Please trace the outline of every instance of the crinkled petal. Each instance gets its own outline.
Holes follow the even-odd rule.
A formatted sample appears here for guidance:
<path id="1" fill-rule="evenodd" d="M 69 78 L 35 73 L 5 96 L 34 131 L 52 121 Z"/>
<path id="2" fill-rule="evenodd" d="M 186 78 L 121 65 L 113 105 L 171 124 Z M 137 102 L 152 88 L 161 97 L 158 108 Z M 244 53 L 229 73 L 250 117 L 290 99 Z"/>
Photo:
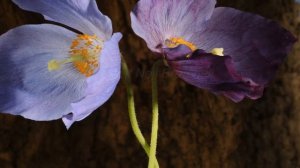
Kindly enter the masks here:
<path id="1" fill-rule="evenodd" d="M 203 22 L 209 19 L 212 14 L 213 10 L 215 6 L 216 2 L 215 0 L 187 0 L 189 1 L 181 0 L 140 0 L 135 7 L 131 13 L 131 25 L 135 33 L 139 36 L 143 38 L 146 42 L 149 48 L 153 51 L 160 52 L 159 46 L 167 39 L 174 37 L 185 37 L 185 40 L 189 40 L 191 37 L 196 35 L 195 33 L 199 32 L 202 26 Z"/>
<path id="2" fill-rule="evenodd" d="M 87 88 L 85 92 L 86 97 L 83 99 L 75 103 L 72 103 L 72 114 L 67 115 L 63 117 L 63 121 L 68 129 L 75 121 L 79 121 L 83 119 L 89 115 L 95 110 L 103 104 L 110 98 L 114 91 L 116 86 L 120 79 L 120 72 L 121 60 L 119 48 L 118 43 L 122 36 L 120 33 L 115 33 L 109 41 L 105 42 L 103 51 L 101 53 L 99 62 L 100 68 L 98 72 L 92 76 L 87 79 Z"/>
<path id="3" fill-rule="evenodd" d="M 188 49 L 185 45 L 180 45 L 179 47 L 171 49 L 163 49 L 164 53 L 168 61 L 168 63 L 179 77 L 188 83 L 200 88 L 202 88 L 213 92 L 217 94 L 222 94 L 234 101 L 237 102 L 241 101 L 243 98 L 248 97 L 252 99 L 257 99 L 262 95 L 264 87 L 255 83 L 249 79 L 243 77 L 236 73 L 234 66 L 233 59 L 229 56 L 218 56 L 199 50 L 194 52 L 190 51 L 187 53 Z M 185 57 L 189 54 L 189 58 Z"/>
<path id="4" fill-rule="evenodd" d="M 52 120 L 57 119 L 70 112 L 71 108 L 71 102 L 75 102 L 83 97 L 85 86 L 85 77 L 77 72 L 72 65 L 66 64 L 59 70 L 49 72 L 47 66 L 49 61 L 53 59 L 63 59 L 68 56 L 68 52 L 72 39 L 76 38 L 76 34 L 64 28 L 58 26 L 46 24 L 40 25 L 26 25 L 11 30 L 0 36 L 0 51 L 1 55 L 0 59 L 0 111 L 15 115 L 20 115 L 26 118 L 34 120 Z"/>
<path id="5" fill-rule="evenodd" d="M 106 16 L 101 13 L 98 8 L 95 0 L 13 0 L 13 2 L 17 4 L 22 9 L 40 13 L 44 15 L 45 19 L 61 23 L 78 30 L 86 34 L 94 35 L 95 34 L 105 40 L 109 39 L 112 34 L 112 27 L 111 20 Z"/>
<path id="6" fill-rule="evenodd" d="M 278 66 L 282 63 L 287 54 L 296 40 L 288 31 L 282 28 L 274 22 L 257 15 L 239 11 L 231 8 L 227 8 L 219 7 L 221 8 L 216 8 L 210 20 L 207 22 L 205 31 L 202 32 L 200 37 L 196 37 L 198 41 L 197 43 L 200 48 L 207 51 L 210 51 L 214 48 L 224 48 L 224 54 L 231 56 L 234 62 L 235 69 L 243 76 L 249 78 L 262 85 L 266 85 L 270 79 L 272 79 Z"/>

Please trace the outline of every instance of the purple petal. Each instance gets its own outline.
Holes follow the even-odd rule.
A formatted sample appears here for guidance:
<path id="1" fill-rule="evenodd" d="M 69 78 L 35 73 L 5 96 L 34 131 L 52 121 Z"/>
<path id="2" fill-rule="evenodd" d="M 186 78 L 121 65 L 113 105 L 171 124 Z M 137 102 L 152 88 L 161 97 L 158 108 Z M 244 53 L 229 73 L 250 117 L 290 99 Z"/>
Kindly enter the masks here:
<path id="1" fill-rule="evenodd" d="M 189 1 L 181 0 L 140 0 L 135 7 L 131 13 L 131 17 L 132 27 L 135 33 L 141 37 L 145 40 L 149 48 L 153 51 L 160 52 L 160 49 L 156 48 L 160 45 L 167 39 L 174 37 L 185 37 L 185 40 L 189 40 L 195 33 L 200 31 L 203 23 L 204 22 L 209 19 L 213 11 L 216 1 L 214 0 L 187 0 Z"/>
<path id="2" fill-rule="evenodd" d="M 98 8 L 95 0 L 13 0 L 13 2 L 17 4 L 22 9 L 40 13 L 44 15 L 45 19 L 61 23 L 78 30 L 86 34 L 94 35 L 95 34 L 105 40 L 110 38 L 112 33 L 112 27 L 111 20 L 106 16 L 101 13 Z"/>
<path id="3" fill-rule="evenodd" d="M 200 48 L 210 52 L 214 48 L 224 48 L 224 54 L 231 56 L 234 62 L 234 68 L 244 77 L 246 77 L 262 85 L 266 85 L 270 79 L 272 79 L 278 66 L 282 63 L 287 54 L 296 40 L 288 31 L 282 28 L 273 21 L 264 18 L 260 16 L 240 11 L 231 8 L 227 8 L 219 7 L 221 8 L 216 8 L 210 20 L 206 24 L 206 29 L 201 32 L 201 36 L 197 37 L 195 36 L 193 41 L 198 41 L 197 44 Z"/>
<path id="4" fill-rule="evenodd" d="M 173 61 L 182 59 L 186 59 L 188 55 L 192 54 L 192 50 L 188 47 L 185 45 L 180 45 L 175 48 L 164 48 L 162 49 L 163 53 L 166 57 L 167 60 L 169 61 Z"/>
<path id="5" fill-rule="evenodd" d="M 174 70 L 177 75 L 186 82 L 198 87 L 211 91 L 217 94 L 222 94 L 228 97 L 233 101 L 238 102 L 242 100 L 243 98 L 248 97 L 252 99 L 256 99 L 262 96 L 264 86 L 257 84 L 251 80 L 243 77 L 238 74 L 235 70 L 233 61 L 231 57 L 227 56 L 218 56 L 214 55 L 198 50 L 193 53 L 192 52 L 188 53 L 190 57 L 186 59 L 186 49 L 183 47 L 176 47 L 178 48 L 164 50 L 168 63 Z M 180 58 L 179 54 L 181 53 L 185 53 Z M 170 58 L 177 58 L 171 60 Z"/>
<path id="6" fill-rule="evenodd" d="M 121 64 L 120 53 L 118 43 L 122 36 L 120 33 L 115 33 L 110 40 L 105 43 L 104 48 L 101 54 L 99 62 L 100 68 L 98 72 L 92 76 L 87 79 L 87 88 L 85 93 L 86 97 L 83 99 L 75 103 L 72 103 L 72 114 L 67 115 L 63 117 L 63 121 L 68 129 L 75 121 L 79 121 L 83 119 L 89 115 L 95 110 L 103 104 L 111 97 L 120 78 L 120 68 Z"/>
<path id="7" fill-rule="evenodd" d="M 19 27 L 11 30 L 0 37 L 0 51 L 1 55 L 0 66 L 0 111 L 15 115 L 19 115 L 34 120 L 52 120 L 57 119 L 70 112 L 71 108 L 70 104 L 77 101 L 83 97 L 85 86 L 85 77 L 77 72 L 72 65 L 65 65 L 59 70 L 49 72 L 47 66 L 49 60 L 56 59 L 65 59 L 68 55 L 69 47 L 73 39 L 76 38 L 76 34 L 64 28 L 58 26 L 46 24 L 40 25 L 28 25 Z"/>

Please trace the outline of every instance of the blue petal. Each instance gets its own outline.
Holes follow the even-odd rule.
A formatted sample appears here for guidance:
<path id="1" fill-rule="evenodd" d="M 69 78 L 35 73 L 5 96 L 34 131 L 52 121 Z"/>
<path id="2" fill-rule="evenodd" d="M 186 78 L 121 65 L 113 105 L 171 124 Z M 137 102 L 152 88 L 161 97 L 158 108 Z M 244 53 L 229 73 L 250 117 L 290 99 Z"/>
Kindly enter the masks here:
<path id="1" fill-rule="evenodd" d="M 13 2 L 17 4 L 22 9 L 40 13 L 44 15 L 45 19 L 61 23 L 78 30 L 86 34 L 90 34 L 91 35 L 95 34 L 105 40 L 110 38 L 112 34 L 112 27 L 111 20 L 100 12 L 95 1 L 96 0 L 13 0 Z"/>
<path id="2" fill-rule="evenodd" d="M 192 36 L 198 36 L 197 32 L 199 32 L 201 28 L 203 23 L 211 17 L 213 10 L 215 6 L 216 2 L 215 0 L 140 0 L 135 7 L 131 13 L 131 25 L 135 33 L 139 36 L 143 38 L 146 42 L 149 48 L 153 51 L 160 52 L 160 48 L 156 48 L 163 43 L 167 39 L 174 37 L 184 37 L 188 42 Z"/>
<path id="3" fill-rule="evenodd" d="M 120 71 L 121 61 L 119 48 L 118 43 L 122 36 L 120 33 L 115 33 L 109 41 L 105 42 L 103 51 L 101 53 L 99 62 L 100 68 L 98 72 L 92 76 L 87 79 L 87 86 L 86 90 L 85 95 L 88 95 L 83 99 L 76 103 L 72 103 L 72 114 L 67 115 L 63 117 L 63 121 L 68 129 L 75 121 L 79 121 L 83 119 L 89 115 L 100 106 L 106 102 L 110 98 L 114 91 L 116 86 L 119 81 L 120 77 Z"/>
<path id="4" fill-rule="evenodd" d="M 85 88 L 85 77 L 76 71 L 71 64 L 64 66 L 59 70 L 49 72 L 47 68 L 48 61 L 52 59 L 63 59 L 68 56 L 68 52 L 72 39 L 76 38 L 76 34 L 64 28 L 58 26 L 46 24 L 40 25 L 26 25 L 11 30 L 0 37 L 0 51 L 1 55 L 0 66 L 0 111 L 16 115 L 21 115 L 27 118 L 35 120 L 51 120 L 60 118 L 71 111 L 70 103 L 77 101 L 83 97 L 83 91 Z"/>

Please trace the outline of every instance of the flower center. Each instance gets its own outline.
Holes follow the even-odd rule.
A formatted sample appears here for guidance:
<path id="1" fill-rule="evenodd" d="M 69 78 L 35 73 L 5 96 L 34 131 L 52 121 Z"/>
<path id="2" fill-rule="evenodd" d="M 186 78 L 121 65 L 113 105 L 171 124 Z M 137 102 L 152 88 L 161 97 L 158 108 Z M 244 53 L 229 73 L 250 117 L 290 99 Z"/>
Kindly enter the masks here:
<path id="1" fill-rule="evenodd" d="M 172 38 L 165 40 L 165 44 L 167 47 L 174 48 L 178 46 L 179 45 L 184 45 L 191 49 L 193 51 L 197 50 L 198 49 L 196 45 L 190 42 L 185 40 L 185 39 L 178 37 L 172 37 Z M 214 48 L 209 52 L 212 54 L 218 56 L 224 56 L 223 51 L 224 53 L 224 49 L 222 48 Z M 189 55 L 185 56 L 188 58 L 191 56 Z"/>
<path id="2" fill-rule="evenodd" d="M 81 34 L 76 36 L 78 37 L 72 41 L 69 52 L 69 58 L 68 58 L 64 60 L 57 60 L 53 59 L 48 62 L 48 70 L 51 71 L 60 69 L 62 64 L 69 63 L 73 63 L 74 68 L 79 72 L 87 77 L 88 77 L 94 74 L 95 72 L 99 67 L 98 60 L 99 62 L 99 56 L 101 52 L 103 45 L 104 41 L 100 39 L 96 36 L 92 36 L 85 34 Z"/>
<path id="3" fill-rule="evenodd" d="M 195 51 L 197 48 L 197 46 L 192 43 L 187 41 L 182 38 L 174 37 L 171 38 L 166 40 L 165 41 L 165 45 L 171 48 L 174 48 L 178 46 L 179 45 L 184 45 L 191 49 L 193 51 Z"/>

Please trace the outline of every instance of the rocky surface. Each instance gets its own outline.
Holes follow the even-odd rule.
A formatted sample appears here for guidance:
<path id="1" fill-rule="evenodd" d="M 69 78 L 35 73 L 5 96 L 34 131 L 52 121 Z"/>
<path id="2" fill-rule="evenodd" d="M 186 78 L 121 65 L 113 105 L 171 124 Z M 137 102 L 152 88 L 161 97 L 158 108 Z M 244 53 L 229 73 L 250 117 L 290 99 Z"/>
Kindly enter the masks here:
<path id="1" fill-rule="evenodd" d="M 246 100 L 240 103 L 236 104 L 221 96 L 217 96 L 189 85 L 180 80 L 169 70 L 163 69 L 159 76 L 159 82 L 160 124 L 158 146 L 158 159 L 162 168 L 184 168 L 188 167 L 195 168 L 282 168 L 295 168 L 300 167 L 300 62 L 300 46 L 298 42 L 293 51 L 280 69 L 276 78 L 266 90 L 264 96 L 256 101 Z M 0 114 L 0 168 L 61 168 L 76 167 L 92 168 L 96 167 L 111 168 L 134 168 L 147 167 L 147 158 L 142 149 L 137 142 L 131 130 L 127 113 L 125 88 L 120 82 L 113 97 L 103 106 L 83 121 L 74 124 L 68 132 L 61 121 L 41 122 L 36 122 L 13 116 Z M 114 30 L 122 32 L 124 36 L 120 45 L 125 58 L 129 64 L 134 84 L 138 117 L 143 131 L 148 139 L 150 134 L 151 108 L 150 69 L 156 58 L 147 48 L 145 42 L 134 34 L 130 27 L 129 13 L 137 0 L 98 0 L 98 5 L 102 12 L 112 18 Z M 292 0 L 221 0 L 217 5 L 228 6 L 255 13 L 276 20 L 299 37 L 300 33 L 299 18 L 299 6 L 296 6 Z M 25 24 L 35 24 L 43 22 L 43 18 L 37 14 L 21 10 L 10 1 L 0 1 L 0 30 L 1 34 L 14 27 Z"/>

